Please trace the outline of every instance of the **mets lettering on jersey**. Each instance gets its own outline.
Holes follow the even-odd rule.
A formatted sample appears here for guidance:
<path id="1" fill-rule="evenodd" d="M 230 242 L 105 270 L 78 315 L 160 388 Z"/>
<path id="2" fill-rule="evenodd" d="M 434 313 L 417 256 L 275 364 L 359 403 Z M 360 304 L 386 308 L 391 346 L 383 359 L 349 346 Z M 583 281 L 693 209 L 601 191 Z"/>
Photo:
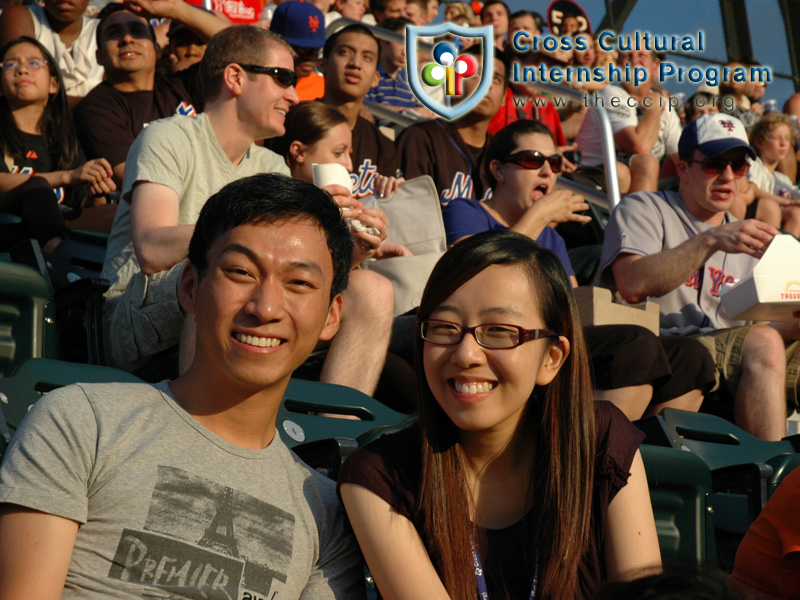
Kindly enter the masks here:
<path id="1" fill-rule="evenodd" d="M 440 199 L 443 205 L 456 198 L 473 198 L 473 181 L 471 175 L 458 171 L 455 174 L 449 187 L 441 192 Z"/>
<path id="2" fill-rule="evenodd" d="M 722 269 L 718 269 L 707 264 L 708 275 L 710 278 L 710 286 L 708 290 L 713 297 L 718 297 L 720 289 L 726 285 L 734 283 L 735 277 L 726 274 Z M 695 289 L 699 289 L 701 282 L 701 269 L 699 269 L 683 283 L 685 285 L 690 286 Z"/>

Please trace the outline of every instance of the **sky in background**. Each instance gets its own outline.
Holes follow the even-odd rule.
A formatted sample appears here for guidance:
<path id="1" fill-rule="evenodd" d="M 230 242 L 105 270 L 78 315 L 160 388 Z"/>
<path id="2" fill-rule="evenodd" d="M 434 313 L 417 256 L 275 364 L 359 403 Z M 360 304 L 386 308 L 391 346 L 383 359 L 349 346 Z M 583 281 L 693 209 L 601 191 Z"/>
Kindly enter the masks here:
<path id="1" fill-rule="evenodd" d="M 647 31 L 655 35 L 695 35 L 703 29 L 706 41 L 706 51 L 694 54 L 713 60 L 727 61 L 718 1 L 708 0 L 639 0 L 624 25 L 622 33 L 637 31 Z M 745 0 L 747 11 L 754 57 L 763 65 L 771 67 L 774 73 L 791 74 L 785 31 L 777 0 Z M 795 92 L 791 80 L 775 78 L 773 74 L 772 83 L 767 84 L 765 99 L 775 98 L 781 108 L 786 99 Z M 602 0 L 583 0 L 578 3 L 583 7 L 595 30 L 606 13 L 606 2 Z M 545 19 L 549 0 L 506 0 L 512 12 L 519 10 L 531 10 L 540 13 Z M 671 93 L 684 92 L 688 98 L 696 89 L 698 84 L 687 82 L 678 85 L 673 78 L 665 84 Z M 702 61 L 693 61 L 688 58 L 668 56 L 668 60 L 679 66 L 689 67 L 696 65 L 704 69 L 711 65 Z"/>

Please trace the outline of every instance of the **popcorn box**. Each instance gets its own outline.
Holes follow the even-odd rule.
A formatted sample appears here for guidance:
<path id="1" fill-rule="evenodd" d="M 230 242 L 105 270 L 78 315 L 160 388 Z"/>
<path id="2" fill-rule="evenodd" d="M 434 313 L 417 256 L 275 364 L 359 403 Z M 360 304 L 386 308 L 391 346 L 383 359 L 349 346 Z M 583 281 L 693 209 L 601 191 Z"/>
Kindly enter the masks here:
<path id="1" fill-rule="evenodd" d="M 580 316 L 584 325 L 610 325 L 625 324 L 638 325 L 648 329 L 656 335 L 659 335 L 660 319 L 660 309 L 656 303 L 648 301 L 633 305 L 621 304 L 613 301 L 611 290 L 586 285 L 578 287 L 574 291 Z"/>
<path id="2" fill-rule="evenodd" d="M 764 321 L 782 321 L 789 322 L 797 320 L 791 313 L 800 310 L 800 242 L 791 235 L 780 235 L 775 237 L 751 274 L 733 285 L 725 288 L 721 292 L 721 305 L 728 317 L 735 320 Z"/>

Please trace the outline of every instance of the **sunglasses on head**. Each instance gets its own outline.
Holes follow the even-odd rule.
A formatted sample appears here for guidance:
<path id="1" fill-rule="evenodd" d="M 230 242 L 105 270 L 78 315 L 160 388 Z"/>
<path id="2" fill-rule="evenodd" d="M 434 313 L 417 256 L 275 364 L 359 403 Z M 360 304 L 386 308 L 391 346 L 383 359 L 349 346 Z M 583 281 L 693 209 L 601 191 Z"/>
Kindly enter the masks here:
<path id="1" fill-rule="evenodd" d="M 538 151 L 521 151 L 510 154 L 503 162 L 516 164 L 526 169 L 538 169 L 542 167 L 545 162 L 549 163 L 551 170 L 555 173 L 559 173 L 562 168 L 563 156 L 558 154 L 547 156 Z"/>
<path id="2" fill-rule="evenodd" d="M 257 65 L 236 63 L 247 72 L 257 74 L 264 74 L 269 76 L 278 82 L 281 86 L 286 88 L 295 86 L 297 82 L 297 76 L 293 70 L 276 67 L 268 67 Z"/>
<path id="3" fill-rule="evenodd" d="M 718 157 L 715 158 L 709 157 L 698 159 L 691 158 L 686 161 L 688 164 L 699 163 L 703 172 L 710 175 L 720 175 L 730 166 L 735 177 L 741 177 L 745 175 L 749 168 L 749 163 L 746 158 L 741 158 L 729 160 L 724 158 Z"/>

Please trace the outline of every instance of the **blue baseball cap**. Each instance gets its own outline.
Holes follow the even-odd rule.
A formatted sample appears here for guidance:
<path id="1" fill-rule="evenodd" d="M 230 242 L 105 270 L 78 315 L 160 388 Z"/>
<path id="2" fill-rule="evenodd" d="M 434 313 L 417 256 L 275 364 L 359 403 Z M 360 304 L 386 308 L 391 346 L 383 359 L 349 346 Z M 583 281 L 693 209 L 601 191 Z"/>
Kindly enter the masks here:
<path id="1" fill-rule="evenodd" d="M 313 48 L 320 48 L 324 46 L 326 41 L 325 28 L 325 17 L 321 10 L 309 2 L 301 0 L 293 0 L 286 2 L 282 2 L 275 10 L 270 25 L 270 31 L 279 34 L 290 44 L 294 46 Z"/>
<path id="2" fill-rule="evenodd" d="M 749 156 L 754 160 L 757 156 L 755 150 L 750 146 L 747 134 L 743 123 L 737 118 L 724 113 L 717 113 L 704 115 L 688 124 L 684 129 L 679 140 L 679 157 L 684 160 L 690 158 L 695 149 L 708 157 L 716 157 L 733 148 L 745 148 Z"/>

